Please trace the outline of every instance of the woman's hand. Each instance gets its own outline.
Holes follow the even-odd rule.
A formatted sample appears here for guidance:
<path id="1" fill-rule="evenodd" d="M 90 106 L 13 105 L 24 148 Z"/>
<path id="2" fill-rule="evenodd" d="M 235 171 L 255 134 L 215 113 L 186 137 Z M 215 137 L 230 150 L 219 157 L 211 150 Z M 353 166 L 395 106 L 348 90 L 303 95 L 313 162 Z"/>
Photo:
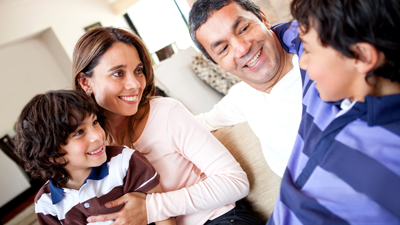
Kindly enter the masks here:
<path id="1" fill-rule="evenodd" d="M 131 192 L 133 193 L 128 193 L 124 195 L 116 200 L 106 203 L 105 206 L 107 208 L 111 208 L 119 205 L 126 204 L 119 212 L 89 217 L 87 221 L 91 223 L 98 222 L 102 222 L 111 220 L 115 220 L 114 225 L 144 225 L 148 224 L 147 221 L 146 198 L 146 194 L 135 192 Z"/>

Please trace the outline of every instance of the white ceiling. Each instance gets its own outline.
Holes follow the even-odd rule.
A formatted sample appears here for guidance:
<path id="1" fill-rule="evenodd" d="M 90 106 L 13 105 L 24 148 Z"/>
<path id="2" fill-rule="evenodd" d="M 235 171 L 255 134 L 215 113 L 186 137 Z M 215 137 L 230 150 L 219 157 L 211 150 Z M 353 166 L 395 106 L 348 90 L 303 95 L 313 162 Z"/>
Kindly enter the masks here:
<path id="1" fill-rule="evenodd" d="M 36 1 L 34 0 L 0 0 L 0 11 L 8 9 L 24 4 L 27 4 L 25 3 Z"/>

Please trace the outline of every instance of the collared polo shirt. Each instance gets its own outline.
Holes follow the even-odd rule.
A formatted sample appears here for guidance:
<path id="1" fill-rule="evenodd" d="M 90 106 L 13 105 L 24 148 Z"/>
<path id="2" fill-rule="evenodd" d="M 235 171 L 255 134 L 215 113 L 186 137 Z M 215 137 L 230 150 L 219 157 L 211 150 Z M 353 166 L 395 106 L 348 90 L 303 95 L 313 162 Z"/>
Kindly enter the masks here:
<path id="1" fill-rule="evenodd" d="M 159 175 L 145 157 L 142 156 L 140 152 L 131 149 L 127 147 L 106 146 L 107 161 L 100 166 L 92 168 L 91 172 L 79 190 L 58 187 L 52 180 L 48 181 L 39 191 L 35 199 L 35 210 L 39 224 L 87 224 L 86 220 L 89 216 L 112 213 L 120 210 L 124 205 L 111 208 L 105 208 L 103 204 L 116 199 L 129 192 L 141 192 L 145 193 L 149 191 L 159 184 Z M 108 221 L 100 224 L 110 224 L 114 221 Z"/>

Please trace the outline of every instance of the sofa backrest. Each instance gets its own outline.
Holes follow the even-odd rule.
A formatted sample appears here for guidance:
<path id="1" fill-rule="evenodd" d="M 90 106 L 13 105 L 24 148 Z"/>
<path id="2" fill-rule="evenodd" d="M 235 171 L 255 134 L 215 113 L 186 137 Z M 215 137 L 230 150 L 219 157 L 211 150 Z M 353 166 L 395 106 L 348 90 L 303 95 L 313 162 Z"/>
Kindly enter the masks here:
<path id="1" fill-rule="evenodd" d="M 223 96 L 223 95 L 214 90 L 198 77 L 194 74 L 192 67 L 192 58 L 200 54 L 193 47 L 189 47 L 188 49 L 180 51 L 169 58 L 154 66 L 154 71 L 156 80 L 155 84 L 169 96 L 180 101 L 195 115 L 211 110 L 215 104 L 219 102 Z"/>

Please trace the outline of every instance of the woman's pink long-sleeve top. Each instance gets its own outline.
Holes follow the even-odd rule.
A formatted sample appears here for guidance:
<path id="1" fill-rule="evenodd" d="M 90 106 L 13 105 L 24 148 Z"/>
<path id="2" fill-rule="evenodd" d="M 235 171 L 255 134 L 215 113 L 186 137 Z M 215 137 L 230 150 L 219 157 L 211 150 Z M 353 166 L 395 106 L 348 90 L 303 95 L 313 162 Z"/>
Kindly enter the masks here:
<path id="1" fill-rule="evenodd" d="M 134 144 L 134 148 L 142 153 L 150 162 L 161 176 L 160 183 L 165 193 L 148 194 L 146 199 L 148 219 L 149 223 L 166 219 L 174 216 L 178 225 L 188 224 L 189 225 L 204 224 L 207 220 L 216 218 L 232 209 L 236 201 L 246 196 L 249 191 L 249 184 L 246 174 L 238 163 L 223 145 L 207 130 L 193 116 L 180 102 L 170 98 L 157 98 L 150 101 L 150 114 L 145 128 L 138 140 Z"/>

